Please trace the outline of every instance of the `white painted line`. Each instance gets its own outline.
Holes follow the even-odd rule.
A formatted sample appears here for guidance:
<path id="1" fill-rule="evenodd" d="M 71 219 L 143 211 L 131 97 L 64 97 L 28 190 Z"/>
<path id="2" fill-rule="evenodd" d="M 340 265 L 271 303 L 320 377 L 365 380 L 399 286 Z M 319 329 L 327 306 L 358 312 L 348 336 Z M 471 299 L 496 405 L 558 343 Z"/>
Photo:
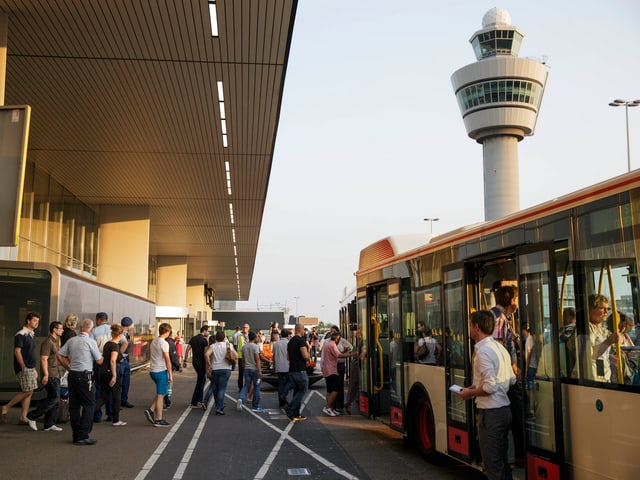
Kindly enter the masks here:
<path id="1" fill-rule="evenodd" d="M 189 414 L 191 407 L 188 407 L 174 424 L 168 433 L 149 458 L 136 477 L 135 480 L 144 480 L 150 472 L 153 467 L 164 451 L 175 434 L 179 429 L 181 425 Z"/>
<path id="2" fill-rule="evenodd" d="M 191 440 L 187 448 L 173 477 L 174 480 L 181 480 L 183 476 L 191 458 L 203 430 L 211 410 L 209 410 L 207 414 L 203 414 Z"/>
<path id="3" fill-rule="evenodd" d="M 332 470 L 337 474 L 349 480 L 357 480 L 359 478 L 342 469 L 328 460 L 318 455 L 303 444 L 288 435 L 296 422 L 289 422 L 287 426 L 284 430 L 280 430 L 276 427 L 258 415 L 254 415 L 272 429 L 281 433 L 280 437 L 274 446 L 261 468 L 254 477 L 254 480 L 260 480 L 264 479 L 270 467 L 278 454 L 283 443 L 287 440 L 320 463 Z M 303 403 L 301 407 L 301 414 L 308 402 L 311 396 L 316 391 L 310 391 Z M 326 398 L 320 394 L 321 398 Z"/>

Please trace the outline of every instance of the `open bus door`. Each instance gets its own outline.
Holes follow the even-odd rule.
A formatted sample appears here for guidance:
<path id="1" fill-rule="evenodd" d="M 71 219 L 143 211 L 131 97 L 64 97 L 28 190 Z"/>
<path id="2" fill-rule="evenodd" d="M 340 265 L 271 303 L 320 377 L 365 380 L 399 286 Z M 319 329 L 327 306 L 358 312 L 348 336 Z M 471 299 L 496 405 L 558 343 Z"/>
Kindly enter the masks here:
<path id="1" fill-rule="evenodd" d="M 519 309 L 512 320 L 515 335 L 520 337 L 524 324 L 528 325 L 535 340 L 540 362 L 533 381 L 523 393 L 521 402 L 515 403 L 510 393 L 515 411 L 512 422 L 519 422 L 524 452 L 515 453 L 515 436 L 519 434 L 515 427 L 509 435 L 509 460 L 517 462 L 519 455 L 526 455 L 525 469 L 516 468 L 513 475 L 519 478 L 552 480 L 560 478 L 560 460 L 563 456 L 562 403 L 558 356 L 557 286 L 555 280 L 554 251 L 552 247 L 537 247 L 517 252 L 503 253 L 499 256 L 482 258 L 444 272 L 445 341 L 447 385 L 471 385 L 473 380 L 472 365 L 473 342 L 468 338 L 468 317 L 474 310 L 486 310 L 495 304 L 494 289 L 501 285 L 518 285 Z M 467 462 L 481 462 L 476 437 L 476 424 L 475 409 L 471 402 L 461 402 L 457 394 L 448 392 L 447 405 L 448 454 Z M 526 379 L 524 351 L 525 345 L 521 344 L 518 362 L 522 377 Z"/>
<path id="2" fill-rule="evenodd" d="M 559 347 L 557 288 L 553 248 L 534 251 L 529 250 L 518 255 L 519 319 L 520 335 L 524 326 L 529 326 L 538 362 L 536 370 L 527 382 L 527 374 L 524 370 L 526 350 L 526 345 L 521 345 L 522 357 L 520 363 L 525 388 L 524 405 L 525 418 L 526 470 L 528 479 L 552 480 L 560 478 L 560 466 L 564 457 L 563 439 L 562 400 L 558 351 Z"/>
<path id="3" fill-rule="evenodd" d="M 447 409 L 447 448 L 448 454 L 470 464 L 474 456 L 475 440 L 475 425 L 471 402 L 462 401 L 459 395 L 449 389 L 452 385 L 465 386 L 471 385 L 470 358 L 470 346 L 468 340 L 468 319 L 471 309 L 475 308 L 475 296 L 472 288 L 465 285 L 473 285 L 475 275 L 471 269 L 465 284 L 464 268 L 460 267 L 456 267 L 443 271 L 444 342 Z"/>
<path id="4" fill-rule="evenodd" d="M 402 392 L 402 344 L 401 340 L 402 324 L 402 305 L 410 309 L 410 295 L 409 280 L 392 279 L 385 283 L 368 287 L 366 295 L 366 321 L 361 321 L 363 341 L 368 353 L 366 364 L 361 366 L 361 373 L 366 379 L 361 385 L 361 397 L 360 408 L 363 412 L 389 423 L 391 427 L 401 431 L 403 427 Z"/>

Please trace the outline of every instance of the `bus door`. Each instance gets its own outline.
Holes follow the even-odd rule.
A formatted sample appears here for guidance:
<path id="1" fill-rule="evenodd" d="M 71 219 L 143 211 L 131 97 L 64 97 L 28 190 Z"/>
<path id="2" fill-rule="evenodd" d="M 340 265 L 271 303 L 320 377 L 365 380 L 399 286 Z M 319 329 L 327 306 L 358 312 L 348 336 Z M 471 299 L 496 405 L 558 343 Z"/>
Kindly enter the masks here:
<path id="1" fill-rule="evenodd" d="M 469 306 L 475 305 L 474 296 L 467 300 L 463 268 L 459 267 L 443 272 L 443 279 L 444 333 L 443 338 L 447 407 L 447 432 L 448 454 L 470 464 L 473 457 L 475 429 L 471 402 L 462 401 L 458 394 L 448 389 L 453 385 L 464 386 L 471 385 L 469 354 L 470 356 L 469 344 L 465 340 L 468 336 L 468 326 Z"/>
<path id="2" fill-rule="evenodd" d="M 557 314 L 557 284 L 551 280 L 555 278 L 552 250 L 541 250 L 519 254 L 518 259 L 519 315 L 521 356 L 520 363 L 524 387 L 523 405 L 526 443 L 526 467 L 528 479 L 544 479 L 551 480 L 560 478 L 560 459 L 564 457 L 563 446 L 561 392 L 557 351 L 559 338 Z M 530 369 L 526 371 L 527 348 L 530 352 Z"/>
<path id="3" fill-rule="evenodd" d="M 402 375 L 401 334 L 402 330 L 401 309 L 401 285 L 404 285 L 408 295 L 408 279 L 402 282 L 398 279 L 393 279 L 386 283 L 370 287 L 367 291 L 367 333 L 363 337 L 367 350 L 369 380 L 368 384 L 366 412 L 371 415 L 389 423 L 393 428 L 399 430 L 403 429 L 402 390 Z"/>

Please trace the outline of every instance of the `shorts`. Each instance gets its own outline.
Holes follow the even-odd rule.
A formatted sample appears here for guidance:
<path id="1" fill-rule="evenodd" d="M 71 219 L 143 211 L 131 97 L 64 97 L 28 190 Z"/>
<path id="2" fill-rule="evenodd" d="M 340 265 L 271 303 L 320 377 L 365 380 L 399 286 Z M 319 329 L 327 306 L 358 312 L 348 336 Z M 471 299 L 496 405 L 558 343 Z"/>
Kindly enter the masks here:
<path id="1" fill-rule="evenodd" d="M 27 368 L 20 371 L 17 375 L 21 388 L 22 392 L 27 392 L 36 390 L 38 386 L 36 372 L 35 368 Z"/>
<path id="2" fill-rule="evenodd" d="M 169 379 L 169 375 L 167 370 L 158 372 L 150 372 L 150 376 L 156 385 L 156 395 L 168 395 Z"/>
<path id="3" fill-rule="evenodd" d="M 325 380 L 327 393 L 335 392 L 339 391 L 340 387 L 340 382 L 339 375 L 335 374 L 333 374 L 325 378 Z"/>

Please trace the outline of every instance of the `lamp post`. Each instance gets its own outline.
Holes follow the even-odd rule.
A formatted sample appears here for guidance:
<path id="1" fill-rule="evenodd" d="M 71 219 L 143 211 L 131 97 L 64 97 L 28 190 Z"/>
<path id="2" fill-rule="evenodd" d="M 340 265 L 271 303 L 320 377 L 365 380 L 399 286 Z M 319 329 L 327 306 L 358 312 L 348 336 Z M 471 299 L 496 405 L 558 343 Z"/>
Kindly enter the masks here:
<path id="1" fill-rule="evenodd" d="M 296 306 L 296 320 L 298 317 L 298 300 L 301 298 L 298 296 L 296 296 L 292 298 L 296 299 L 295 300 Z"/>
<path id="2" fill-rule="evenodd" d="M 622 99 L 616 99 L 609 103 L 609 106 L 616 107 L 625 106 L 626 124 L 626 133 L 627 149 L 628 171 L 632 170 L 631 169 L 630 146 L 629 123 L 628 108 L 640 106 L 640 100 L 629 101 Z"/>
<path id="3" fill-rule="evenodd" d="M 424 218 L 424 221 L 429 221 L 430 223 L 430 233 L 433 233 L 433 228 L 432 230 L 433 224 L 433 222 L 436 222 L 440 220 L 439 218 Z"/>

